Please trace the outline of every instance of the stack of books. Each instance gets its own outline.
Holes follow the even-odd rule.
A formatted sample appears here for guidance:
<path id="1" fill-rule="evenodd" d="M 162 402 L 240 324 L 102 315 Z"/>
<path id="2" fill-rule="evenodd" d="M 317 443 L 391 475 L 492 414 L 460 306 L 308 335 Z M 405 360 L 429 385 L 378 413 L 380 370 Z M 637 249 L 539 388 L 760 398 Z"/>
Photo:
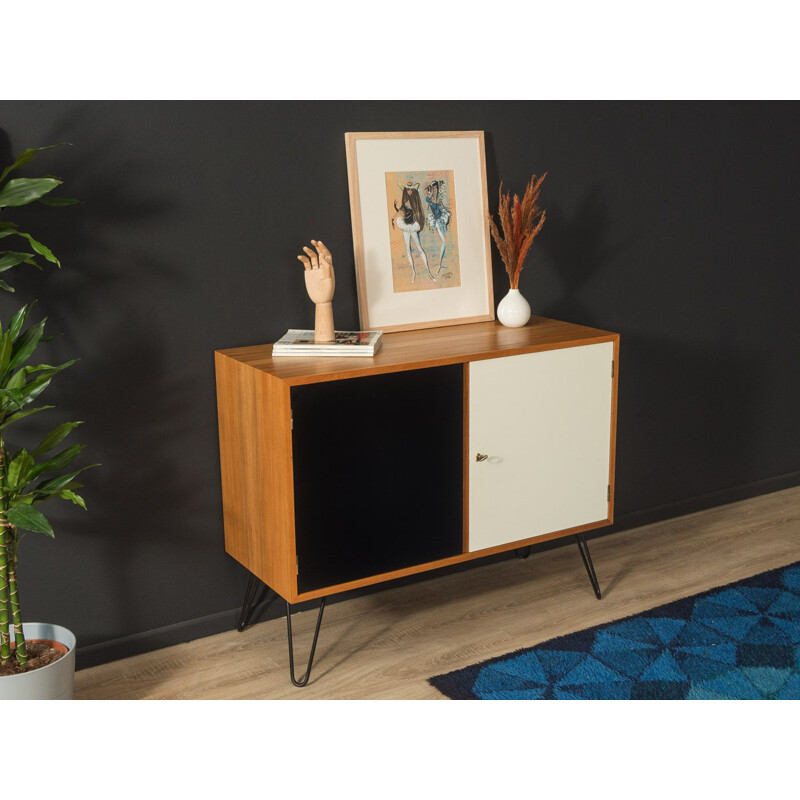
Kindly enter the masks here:
<path id="1" fill-rule="evenodd" d="M 289 356 L 294 357 L 300 356 L 373 357 L 381 345 L 382 331 L 335 331 L 334 340 L 329 342 L 315 342 L 315 332 L 311 330 L 297 330 L 291 329 L 274 344 L 272 352 L 273 357 Z"/>

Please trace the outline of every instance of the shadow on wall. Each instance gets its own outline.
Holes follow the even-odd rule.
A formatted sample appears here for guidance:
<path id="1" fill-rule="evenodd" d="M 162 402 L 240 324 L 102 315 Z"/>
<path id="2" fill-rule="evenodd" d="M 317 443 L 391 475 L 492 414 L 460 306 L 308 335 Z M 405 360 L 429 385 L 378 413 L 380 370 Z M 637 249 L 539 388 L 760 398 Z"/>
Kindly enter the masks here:
<path id="1" fill-rule="evenodd" d="M 520 288 L 534 307 L 534 314 L 590 326 L 604 326 L 596 312 L 597 305 L 584 296 L 592 281 L 599 278 L 612 267 L 616 259 L 635 244 L 634 236 L 618 242 L 609 242 L 609 231 L 613 228 L 601 186 L 595 185 L 572 215 L 568 216 L 557 203 L 548 199 L 542 203 L 546 210 L 546 221 L 527 258 Z M 490 214 L 496 218 L 500 184 L 492 135 L 486 132 L 485 138 L 488 196 Z M 509 280 L 503 263 L 492 240 L 491 244 L 493 284 L 495 289 L 495 307 L 508 291 Z M 547 275 L 539 274 L 541 259 L 546 260 L 550 266 Z M 540 307 L 539 297 L 557 295 L 557 299 Z"/>
<path id="2" fill-rule="evenodd" d="M 763 402 L 759 392 L 763 376 L 761 362 L 756 354 L 724 352 L 660 340 L 633 332 L 625 338 L 619 389 L 621 415 L 617 446 L 617 515 L 635 515 L 644 508 L 652 511 L 651 517 L 639 524 L 657 519 L 659 505 L 687 501 L 687 511 L 696 510 L 691 504 L 696 498 L 695 486 L 711 486 L 710 494 L 754 482 L 759 474 L 758 458 L 759 420 Z M 629 497 L 638 499 L 639 508 L 631 508 Z M 626 375 L 636 376 L 627 382 Z"/>
<path id="3" fill-rule="evenodd" d="M 598 318 L 596 311 L 597 305 L 587 301 L 584 294 L 592 280 L 602 276 L 619 256 L 634 244 L 633 238 L 615 243 L 609 241 L 610 219 L 600 186 L 595 186 L 569 219 L 557 204 L 548 203 L 545 227 L 533 247 L 539 246 L 552 265 L 552 271 L 561 290 L 558 299 L 544 307 L 541 315 L 591 326 L 603 326 L 603 321 Z"/>
<path id="4" fill-rule="evenodd" d="M 143 588 L 168 596 L 171 587 L 159 584 L 159 555 L 191 546 L 186 512 L 204 488 L 193 483 L 177 457 L 180 441 L 191 437 L 193 421 L 182 398 L 199 388 L 183 376 L 167 373 L 166 356 L 173 331 L 164 329 L 143 299 L 177 283 L 180 275 L 136 236 L 148 220 L 169 215 L 173 205 L 169 198 L 137 195 L 137 185 L 164 186 L 167 181 L 147 178 L 160 165 L 121 159 L 114 131 L 98 136 L 91 110 L 80 105 L 55 126 L 51 141 L 59 141 L 67 130 L 82 146 L 41 153 L 26 174 L 39 175 L 53 170 L 66 180 L 59 194 L 79 197 L 83 204 L 58 210 L 42 207 L 14 209 L 13 219 L 55 251 L 65 267 L 16 273 L 12 281 L 18 292 L 4 303 L 3 317 L 23 302 L 37 297 L 39 314 L 48 316 L 48 332 L 57 338 L 46 347 L 53 364 L 79 356 L 80 362 L 60 375 L 48 391 L 48 401 L 57 409 L 33 417 L 19 435 L 35 437 L 67 418 L 85 420 L 75 439 L 87 444 L 81 463 L 102 462 L 102 468 L 85 473 L 87 513 L 61 503 L 45 510 L 52 516 L 58 538 L 73 539 L 77 548 L 62 542 L 42 548 L 31 542 L 35 580 L 25 597 L 27 617 L 52 618 L 65 611 L 75 616 L 63 622 L 73 628 L 82 646 L 153 625 L 143 614 Z M 0 159 L 5 164 L 14 159 L 8 135 L 0 129 Z M 142 587 L 141 574 L 150 562 L 151 585 Z M 94 565 L 94 574 L 85 576 L 86 564 Z"/>
<path id="5" fill-rule="evenodd" d="M 636 232 L 611 242 L 612 221 L 600 187 L 596 185 L 568 218 L 557 204 L 548 204 L 547 219 L 539 244 L 552 267 L 551 296 L 558 296 L 542 307 L 541 315 L 601 328 L 612 327 L 621 333 L 619 388 L 620 416 L 617 435 L 616 478 L 616 516 L 634 518 L 643 509 L 653 509 L 651 522 L 659 517 L 657 507 L 685 501 L 691 511 L 697 486 L 712 487 L 712 493 L 753 482 L 758 476 L 759 415 L 765 404 L 759 392 L 765 370 L 757 352 L 731 346 L 736 337 L 722 337 L 718 346 L 663 339 L 646 332 L 651 311 L 640 305 L 631 307 L 628 326 L 622 320 L 617 327 L 597 310 L 603 306 L 603 278 L 617 268 L 626 269 L 625 254 L 636 245 Z M 613 279 L 619 290 L 620 280 L 618 272 Z M 637 508 L 632 508 L 632 498 L 637 498 Z M 631 520 L 622 520 L 628 528 Z"/>
<path id="6" fill-rule="evenodd" d="M 498 202 L 499 178 L 493 137 L 490 132 L 484 132 L 484 139 L 486 158 L 487 189 L 489 214 L 496 217 Z M 489 240 L 490 254 L 492 270 L 494 313 L 499 302 L 508 293 L 508 278 L 504 265 L 491 236 L 487 233 Z"/>

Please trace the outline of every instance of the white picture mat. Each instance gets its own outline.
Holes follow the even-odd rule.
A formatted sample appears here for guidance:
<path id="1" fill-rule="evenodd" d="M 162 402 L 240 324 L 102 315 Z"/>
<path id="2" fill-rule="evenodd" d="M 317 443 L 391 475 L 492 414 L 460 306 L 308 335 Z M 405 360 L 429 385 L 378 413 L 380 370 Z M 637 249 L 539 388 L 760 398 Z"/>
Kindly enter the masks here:
<path id="1" fill-rule="evenodd" d="M 370 328 L 481 316 L 493 312 L 488 303 L 487 222 L 484 216 L 484 191 L 480 139 L 471 138 L 360 139 L 355 141 L 363 244 L 363 267 Z M 390 242 L 390 221 L 387 211 L 385 172 L 391 172 L 452 170 L 454 175 L 461 281 L 461 287 L 396 293 L 393 288 Z"/>

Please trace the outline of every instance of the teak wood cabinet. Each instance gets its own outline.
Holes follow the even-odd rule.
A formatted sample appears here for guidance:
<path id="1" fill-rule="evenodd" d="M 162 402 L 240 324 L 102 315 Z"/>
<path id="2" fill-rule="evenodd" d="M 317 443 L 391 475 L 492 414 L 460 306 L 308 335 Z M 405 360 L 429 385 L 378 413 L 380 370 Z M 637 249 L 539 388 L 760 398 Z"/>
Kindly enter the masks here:
<path id="1" fill-rule="evenodd" d="M 612 522 L 619 334 L 534 316 L 526 327 L 514 329 L 492 322 L 387 334 L 375 358 L 272 358 L 270 345 L 221 350 L 215 352 L 225 541 L 227 552 L 289 603 L 309 600 L 607 525 Z"/>

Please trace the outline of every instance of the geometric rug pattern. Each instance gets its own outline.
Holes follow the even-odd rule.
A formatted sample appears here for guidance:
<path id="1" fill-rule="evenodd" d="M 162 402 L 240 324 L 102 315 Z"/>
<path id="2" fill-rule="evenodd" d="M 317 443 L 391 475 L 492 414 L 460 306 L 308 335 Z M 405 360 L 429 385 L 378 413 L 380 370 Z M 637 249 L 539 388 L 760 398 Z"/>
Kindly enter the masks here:
<path id="1" fill-rule="evenodd" d="M 800 699 L 800 562 L 621 619 L 554 639 L 500 657 L 429 679 L 430 684 L 452 699 L 536 700 L 591 699 Z"/>

